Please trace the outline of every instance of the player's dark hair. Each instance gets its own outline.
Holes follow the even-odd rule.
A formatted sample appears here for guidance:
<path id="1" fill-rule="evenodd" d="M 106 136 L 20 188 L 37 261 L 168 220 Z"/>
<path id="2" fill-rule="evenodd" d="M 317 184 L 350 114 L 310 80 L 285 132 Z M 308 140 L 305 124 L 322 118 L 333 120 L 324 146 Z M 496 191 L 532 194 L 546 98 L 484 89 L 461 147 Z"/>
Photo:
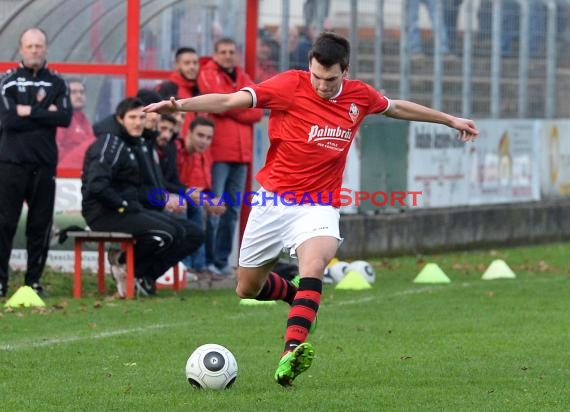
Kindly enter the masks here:
<path id="1" fill-rule="evenodd" d="M 215 127 L 214 122 L 212 119 L 201 116 L 198 116 L 194 118 L 190 124 L 190 131 L 192 131 L 198 126 L 208 126 L 213 128 Z"/>
<path id="2" fill-rule="evenodd" d="M 345 71 L 349 64 L 350 54 L 350 44 L 348 40 L 339 34 L 331 32 L 323 32 L 318 37 L 308 54 L 309 62 L 314 58 L 321 65 L 328 68 L 338 63 L 340 65 L 341 71 Z"/>
<path id="3" fill-rule="evenodd" d="M 115 112 L 115 116 L 121 119 L 123 119 L 128 111 L 136 109 L 140 107 L 144 107 L 144 102 L 137 97 L 128 97 L 120 101 L 116 108 Z"/>
<path id="4" fill-rule="evenodd" d="M 197 52 L 194 48 L 190 47 L 181 47 L 177 49 L 175 53 L 175 59 L 177 62 L 180 56 L 180 55 L 188 53 L 197 54 Z"/>

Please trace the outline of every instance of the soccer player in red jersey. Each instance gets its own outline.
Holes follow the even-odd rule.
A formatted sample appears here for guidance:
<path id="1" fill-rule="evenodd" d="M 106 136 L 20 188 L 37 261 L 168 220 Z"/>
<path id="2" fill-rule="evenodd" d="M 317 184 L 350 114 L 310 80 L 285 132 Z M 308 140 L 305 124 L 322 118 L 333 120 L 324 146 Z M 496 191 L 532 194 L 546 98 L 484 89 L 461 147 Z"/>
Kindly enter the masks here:
<path id="1" fill-rule="evenodd" d="M 291 304 L 285 335 L 285 348 L 274 379 L 283 386 L 289 386 L 298 375 L 310 367 L 315 351 L 306 340 L 317 313 L 321 297 L 323 272 L 328 262 L 334 257 L 342 239 L 339 232 L 339 212 L 341 183 L 349 147 L 363 119 L 369 114 L 382 114 L 393 118 L 444 124 L 457 130 L 462 141 L 473 141 L 479 132 L 472 120 L 460 118 L 404 100 L 391 100 L 362 81 L 348 79 L 350 44 L 345 38 L 335 33 L 325 32 L 318 37 L 309 54 L 309 71 L 288 71 L 277 75 L 261 83 L 230 94 L 209 94 L 182 100 L 167 100 L 147 106 L 144 111 L 161 113 L 183 111 L 216 113 L 255 107 L 271 110 L 268 129 L 270 145 L 265 164 L 256 176 L 261 188 L 252 199 L 252 208 L 243 237 L 239 260 L 237 294 L 242 298 L 254 298 L 260 300 L 283 300 Z M 300 274 L 298 285 L 290 282 L 270 271 L 283 248 L 298 258 Z"/>

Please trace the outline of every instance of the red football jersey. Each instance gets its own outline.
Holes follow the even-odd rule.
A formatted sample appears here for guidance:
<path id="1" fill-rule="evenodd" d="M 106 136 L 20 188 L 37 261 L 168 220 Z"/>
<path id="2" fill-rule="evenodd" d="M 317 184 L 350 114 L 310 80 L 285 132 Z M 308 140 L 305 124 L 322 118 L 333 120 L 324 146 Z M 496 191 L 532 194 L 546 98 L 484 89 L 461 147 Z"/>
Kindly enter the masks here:
<path id="1" fill-rule="evenodd" d="M 330 99 L 324 99 L 317 95 L 310 82 L 310 72 L 291 70 L 277 75 L 259 84 L 242 89 L 253 94 L 253 107 L 271 109 L 268 130 L 270 145 L 265 164 L 255 177 L 265 189 L 279 194 L 290 202 L 295 198 L 298 203 L 311 203 L 330 204 L 340 207 L 339 193 L 341 188 L 343 173 L 350 145 L 361 123 L 367 114 L 381 113 L 387 110 L 390 104 L 389 99 L 362 81 L 345 79 L 338 94 Z"/>

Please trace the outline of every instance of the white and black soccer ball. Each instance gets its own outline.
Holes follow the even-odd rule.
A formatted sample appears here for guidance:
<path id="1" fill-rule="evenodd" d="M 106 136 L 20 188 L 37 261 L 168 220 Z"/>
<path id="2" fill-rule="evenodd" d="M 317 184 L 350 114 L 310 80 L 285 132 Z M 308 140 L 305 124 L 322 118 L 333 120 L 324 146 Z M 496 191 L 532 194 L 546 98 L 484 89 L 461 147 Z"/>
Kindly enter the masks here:
<path id="1" fill-rule="evenodd" d="M 333 265 L 329 268 L 328 269 L 328 276 L 332 279 L 332 283 L 339 283 L 344 277 L 348 271 L 349 263 L 344 261 L 339 261 Z"/>
<path id="2" fill-rule="evenodd" d="M 376 281 L 376 274 L 371 264 L 363 260 L 356 260 L 358 261 L 351 262 L 348 267 L 347 271 L 355 271 L 361 274 L 367 282 L 371 284 Z"/>
<path id="3" fill-rule="evenodd" d="M 226 347 L 216 344 L 206 344 L 197 348 L 190 356 L 186 364 L 186 376 L 188 381 L 194 388 L 203 389 L 213 389 L 217 390 L 224 389 L 229 389 L 234 383 L 237 377 L 238 369 L 237 362 L 233 354 Z"/>
<path id="4" fill-rule="evenodd" d="M 334 280 L 330 274 L 330 270 L 329 268 L 325 268 L 325 270 L 323 274 L 323 283 L 326 284 L 331 284 L 335 283 Z"/>

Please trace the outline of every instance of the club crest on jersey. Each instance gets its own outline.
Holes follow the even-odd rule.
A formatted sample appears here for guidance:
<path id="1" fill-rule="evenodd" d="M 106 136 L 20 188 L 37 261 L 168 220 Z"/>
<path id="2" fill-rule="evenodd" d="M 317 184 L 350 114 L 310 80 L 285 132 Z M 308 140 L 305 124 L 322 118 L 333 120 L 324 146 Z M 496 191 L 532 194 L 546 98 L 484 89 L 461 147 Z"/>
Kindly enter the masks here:
<path id="1" fill-rule="evenodd" d="M 351 103 L 348 114 L 354 124 L 356 122 L 359 116 L 359 110 L 355 103 Z"/>

